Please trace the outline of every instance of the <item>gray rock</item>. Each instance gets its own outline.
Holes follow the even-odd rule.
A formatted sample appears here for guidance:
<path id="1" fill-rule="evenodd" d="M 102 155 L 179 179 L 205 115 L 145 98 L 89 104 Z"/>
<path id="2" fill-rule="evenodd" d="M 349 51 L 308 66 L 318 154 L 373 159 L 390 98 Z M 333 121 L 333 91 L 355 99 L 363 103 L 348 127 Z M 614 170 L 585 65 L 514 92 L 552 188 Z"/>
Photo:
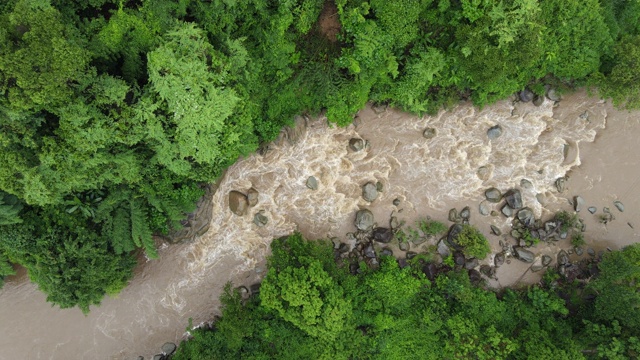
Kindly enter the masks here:
<path id="1" fill-rule="evenodd" d="M 461 252 L 455 252 L 453 256 L 454 262 L 457 266 L 464 266 L 466 262 L 466 260 L 464 256 Z"/>
<path id="2" fill-rule="evenodd" d="M 562 250 L 557 254 L 557 263 L 560 265 L 565 265 L 569 263 L 569 257 L 566 251 Z"/>
<path id="3" fill-rule="evenodd" d="M 413 259 L 413 258 L 418 255 L 416 254 L 418 253 L 410 251 L 406 253 L 406 259 L 409 260 Z"/>
<path id="4" fill-rule="evenodd" d="M 265 226 L 268 222 L 268 218 L 260 212 L 259 212 L 254 215 L 253 223 L 259 227 L 261 227 Z"/>
<path id="5" fill-rule="evenodd" d="M 529 102 L 533 100 L 535 95 L 532 91 L 528 89 L 524 89 L 519 93 L 519 97 L 522 102 Z"/>
<path id="6" fill-rule="evenodd" d="M 597 208 L 593 206 L 589 207 L 588 206 L 588 210 L 591 214 L 595 214 L 597 212 Z"/>
<path id="7" fill-rule="evenodd" d="M 505 204 L 502 208 L 501 211 L 504 216 L 509 217 L 513 216 L 513 209 L 507 204 Z"/>
<path id="8" fill-rule="evenodd" d="M 499 125 L 495 125 L 487 130 L 487 135 L 490 140 L 492 140 L 496 139 L 502 135 L 503 131 L 502 127 Z"/>
<path id="9" fill-rule="evenodd" d="M 240 295 L 242 297 L 240 298 L 247 299 L 250 295 L 249 290 L 244 286 L 238 286 L 240 287 L 236 287 L 236 289 Z"/>
<path id="10" fill-rule="evenodd" d="M 350 245 L 345 243 L 341 243 L 338 248 L 338 252 L 342 254 L 347 253 L 352 250 Z"/>
<path id="11" fill-rule="evenodd" d="M 244 215 L 248 207 L 248 202 L 247 197 L 243 194 L 239 192 L 234 190 L 235 191 L 230 191 L 228 196 L 229 206 L 230 210 L 235 214 L 239 216 Z"/>
<path id="12" fill-rule="evenodd" d="M 512 209 L 519 209 L 523 207 L 523 204 L 521 194 L 519 190 L 515 189 L 510 189 L 504 196 L 507 203 Z"/>
<path id="13" fill-rule="evenodd" d="M 568 236 L 568 232 L 564 231 L 562 232 L 561 232 L 559 236 L 561 240 L 562 239 L 566 239 Z"/>
<path id="14" fill-rule="evenodd" d="M 378 227 L 374 229 L 373 234 L 373 240 L 383 243 L 389 243 L 393 238 L 393 232 L 388 228 L 387 228 Z"/>
<path id="15" fill-rule="evenodd" d="M 364 247 L 363 251 L 363 255 L 368 258 L 375 258 L 376 256 L 375 251 L 372 244 L 370 242 L 368 245 Z"/>
<path id="16" fill-rule="evenodd" d="M 378 196 L 378 192 L 376 186 L 373 182 L 367 182 L 362 188 L 362 196 L 365 200 L 369 202 L 373 202 L 377 197 Z"/>
<path id="17" fill-rule="evenodd" d="M 496 267 L 498 267 L 504 264 L 505 260 L 505 254 L 503 253 L 497 253 L 494 259 L 494 263 Z"/>
<path id="18" fill-rule="evenodd" d="M 575 247 L 575 251 L 576 255 L 581 256 L 584 254 L 584 250 L 580 247 Z"/>
<path id="19" fill-rule="evenodd" d="M 529 263 L 533 263 L 535 257 L 534 253 L 521 247 L 516 247 L 515 250 L 517 258 L 524 262 Z"/>
<path id="20" fill-rule="evenodd" d="M 503 233 L 501 231 L 497 226 L 493 225 L 490 225 L 491 230 L 494 235 L 499 236 Z"/>
<path id="21" fill-rule="evenodd" d="M 380 251 L 380 255 L 383 256 L 393 256 L 393 252 L 390 248 L 386 247 L 385 247 Z"/>
<path id="22" fill-rule="evenodd" d="M 550 100 L 553 101 L 560 101 L 561 99 L 561 97 L 554 88 L 549 88 L 546 93 L 546 97 Z"/>
<path id="23" fill-rule="evenodd" d="M 616 207 L 620 212 L 624 212 L 624 208 L 625 209 L 623 204 L 621 203 L 623 202 L 618 201 L 614 201 L 615 208 Z"/>
<path id="24" fill-rule="evenodd" d="M 362 209 L 364 210 L 359 210 L 356 214 L 355 225 L 357 229 L 364 231 L 368 231 L 373 227 L 374 221 L 374 217 L 371 211 L 367 209 Z"/>
<path id="25" fill-rule="evenodd" d="M 565 191 L 565 189 L 566 179 L 563 177 L 556 179 L 555 185 L 558 192 L 561 193 Z"/>
<path id="26" fill-rule="evenodd" d="M 399 206 L 401 201 L 397 198 L 392 201 L 394 202 L 392 202 L 394 206 Z"/>
<path id="27" fill-rule="evenodd" d="M 163 353 L 167 356 L 169 356 L 173 354 L 176 350 L 177 348 L 176 344 L 169 342 L 164 343 L 161 348 Z"/>
<path id="28" fill-rule="evenodd" d="M 534 222 L 534 216 L 533 212 L 530 208 L 526 207 L 518 211 L 517 216 L 518 219 L 523 225 L 528 226 L 532 225 Z"/>
<path id="29" fill-rule="evenodd" d="M 362 150 L 363 149 L 364 149 L 365 144 L 363 140 L 358 138 L 353 138 L 349 140 L 349 147 L 352 151 L 357 152 Z"/>
<path id="30" fill-rule="evenodd" d="M 479 265 L 479 261 L 475 258 L 471 258 L 467 260 L 464 265 L 467 270 L 473 269 L 475 268 Z"/>
<path id="31" fill-rule="evenodd" d="M 312 190 L 317 190 L 318 188 L 318 184 L 317 180 L 314 176 L 310 176 L 307 180 L 306 183 L 306 187 Z"/>
<path id="32" fill-rule="evenodd" d="M 526 189 L 530 189 L 534 186 L 533 185 L 528 179 L 521 179 L 520 184 L 522 188 Z"/>
<path id="33" fill-rule="evenodd" d="M 162 354 L 157 354 L 151 359 L 156 360 L 166 360 L 166 357 Z"/>
<path id="34" fill-rule="evenodd" d="M 410 245 L 409 242 L 404 241 L 399 243 L 399 249 L 402 251 L 408 251 L 410 249 Z"/>
<path id="35" fill-rule="evenodd" d="M 247 193 L 247 197 L 248 205 L 251 207 L 255 206 L 258 202 L 259 196 L 259 194 L 257 190 L 253 188 L 250 188 Z"/>
<path id="36" fill-rule="evenodd" d="M 484 200 L 479 204 L 479 208 L 478 209 L 480 214 L 484 216 L 490 215 L 489 214 L 491 209 L 489 204 L 488 201 Z"/>
<path id="37" fill-rule="evenodd" d="M 495 188 L 491 188 L 485 191 L 485 196 L 488 202 L 497 203 L 502 199 L 502 195 L 500 191 Z"/>
<path id="38" fill-rule="evenodd" d="M 531 267 L 531 271 L 533 272 L 537 272 L 543 269 L 545 267 L 541 264 L 533 264 Z"/>
<path id="39" fill-rule="evenodd" d="M 396 216 L 392 216 L 390 219 L 390 226 L 392 229 L 396 229 L 399 228 L 400 224 Z"/>
<path id="40" fill-rule="evenodd" d="M 559 224 L 555 221 L 546 221 L 544 225 L 544 230 L 549 234 L 555 231 Z"/>
<path id="41" fill-rule="evenodd" d="M 522 236 L 521 235 L 519 231 L 514 229 L 510 231 L 510 234 L 513 238 L 518 239 Z"/>
<path id="42" fill-rule="evenodd" d="M 450 251 L 448 246 L 447 245 L 444 240 L 440 240 L 438 243 L 437 247 L 437 251 L 440 256 L 444 258 L 448 257 L 450 255 Z"/>
<path id="43" fill-rule="evenodd" d="M 462 209 L 459 215 L 464 220 L 469 220 L 470 218 L 470 210 L 468 206 Z"/>
<path id="44" fill-rule="evenodd" d="M 486 166 L 480 166 L 482 167 L 478 168 L 476 175 L 480 180 L 485 181 L 487 180 L 491 177 L 492 173 L 492 169 Z"/>
<path id="45" fill-rule="evenodd" d="M 543 255 L 542 258 L 542 264 L 543 266 L 547 266 L 551 264 L 552 260 L 551 256 L 545 255 Z"/>
<path id="46" fill-rule="evenodd" d="M 463 226 L 459 224 L 456 224 L 452 225 L 447 235 L 447 244 L 455 249 L 461 249 L 461 246 L 457 244 L 456 240 L 457 240 L 458 236 L 463 229 Z"/>
<path id="47" fill-rule="evenodd" d="M 423 132 L 423 137 L 427 139 L 431 139 L 435 137 L 437 133 L 435 128 L 427 127 Z"/>
<path id="48" fill-rule="evenodd" d="M 480 273 L 490 278 L 493 278 L 495 275 L 495 268 L 485 264 L 480 266 Z"/>
<path id="49" fill-rule="evenodd" d="M 452 222 L 456 222 L 459 219 L 458 216 L 457 210 L 454 208 L 453 208 L 449 210 L 448 216 L 448 220 Z"/>
<path id="50" fill-rule="evenodd" d="M 580 196 L 575 196 L 574 199 L 574 209 L 576 212 L 580 212 L 585 205 L 585 200 Z"/>
<path id="51" fill-rule="evenodd" d="M 594 249 L 592 248 L 588 248 L 587 251 L 588 254 L 593 257 L 594 255 L 595 257 L 596 253 Z"/>
<path id="52" fill-rule="evenodd" d="M 534 105 L 539 107 L 540 106 L 544 103 L 544 97 L 542 96 L 535 95 L 533 99 L 533 103 Z"/>

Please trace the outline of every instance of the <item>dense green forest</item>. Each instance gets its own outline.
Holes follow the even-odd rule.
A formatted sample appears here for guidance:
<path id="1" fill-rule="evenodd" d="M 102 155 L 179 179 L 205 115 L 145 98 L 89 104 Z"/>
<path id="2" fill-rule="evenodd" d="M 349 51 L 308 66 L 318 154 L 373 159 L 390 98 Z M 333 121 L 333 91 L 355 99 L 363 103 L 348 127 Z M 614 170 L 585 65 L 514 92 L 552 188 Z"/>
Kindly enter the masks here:
<path id="1" fill-rule="evenodd" d="M 333 244 L 326 242 L 308 242 L 297 234 L 273 242 L 268 272 L 257 294 L 244 301 L 240 292 L 227 285 L 223 298 L 223 315 L 213 325 L 213 329 L 192 330 L 193 338 L 180 346 L 174 359 L 204 360 L 217 359 L 492 359 L 637 359 L 640 353 L 640 297 L 638 281 L 640 276 L 640 243 L 619 251 L 605 254 L 600 262 L 591 262 L 588 281 L 568 281 L 551 269 L 545 274 L 543 285 L 497 293 L 471 284 L 470 276 L 461 266 L 428 279 L 429 269 L 427 263 L 417 257 L 401 268 L 395 258 L 382 256 L 379 269 L 373 270 L 362 264 L 357 272 L 349 272 L 349 266 L 338 266 L 334 260 Z"/>
<path id="2" fill-rule="evenodd" d="M 31 279 L 48 295 L 48 300 L 62 307 L 78 306 L 85 312 L 106 294 L 117 293 L 129 281 L 138 248 L 152 258 L 157 256 L 152 234 L 170 234 L 203 193 L 202 184 L 212 182 L 238 157 L 273 139 L 295 114 L 325 112 L 331 121 L 345 126 L 367 101 L 385 103 L 416 113 L 431 112 L 461 100 L 471 100 L 480 107 L 528 87 L 540 95 L 548 84 L 559 90 L 592 85 L 620 106 L 640 107 L 640 2 L 633 0 L 369 0 L 4 0 L 0 6 L 0 221 L 0 278 L 12 273 L 12 262 L 27 267 Z"/>

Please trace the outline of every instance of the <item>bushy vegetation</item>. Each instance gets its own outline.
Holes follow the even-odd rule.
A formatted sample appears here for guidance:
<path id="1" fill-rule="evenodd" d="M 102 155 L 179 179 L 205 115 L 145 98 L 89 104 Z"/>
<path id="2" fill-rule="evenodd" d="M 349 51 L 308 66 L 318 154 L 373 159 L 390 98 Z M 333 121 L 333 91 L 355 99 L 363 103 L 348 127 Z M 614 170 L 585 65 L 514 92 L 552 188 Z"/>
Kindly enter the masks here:
<path id="1" fill-rule="evenodd" d="M 331 121 L 345 126 L 367 101 L 383 102 L 416 113 L 433 111 L 464 98 L 483 106 L 529 86 L 540 94 L 547 83 L 564 90 L 580 85 L 594 85 L 618 104 L 638 108 L 638 5 L 636 1 L 560 0 L 451 1 L 445 0 L 289 0 L 285 1 L 167 0 L 6 0 L 0 6 L 0 189 L 2 197 L 0 225 L 30 235 L 32 244 L 60 244 L 15 248 L 9 230 L 0 232 L 0 277 L 10 273 L 6 260 L 38 269 L 43 276 L 32 276 L 44 291 L 77 287 L 94 305 L 102 294 L 121 287 L 135 249 L 144 249 L 149 257 L 156 257 L 152 234 L 170 232 L 202 193 L 199 185 L 213 181 L 240 156 L 255 150 L 260 143 L 272 140 L 295 114 L 325 112 Z M 48 257 L 54 247 L 59 257 L 95 255 L 90 263 L 70 262 L 63 267 L 29 262 Z M 328 36 L 318 22 L 321 13 L 336 21 L 337 37 Z M 91 274 L 99 268 L 114 275 L 77 278 L 76 272 Z M 72 306 L 74 297 L 64 300 L 64 306 Z M 81 286 L 82 281 L 92 281 L 91 286 Z M 50 300 L 62 304 L 55 295 Z M 39 229 L 46 222 L 48 231 Z"/>
<path id="2" fill-rule="evenodd" d="M 473 257 L 479 259 L 484 259 L 487 254 L 491 252 L 491 249 L 487 240 L 481 232 L 473 226 L 467 225 L 463 225 L 462 229 L 455 240 L 456 244 L 462 247 L 462 251 L 466 257 Z"/>
<path id="3" fill-rule="evenodd" d="M 233 358 L 276 359 L 446 359 L 459 358 L 490 359 L 535 359 L 636 358 L 640 353 L 637 308 L 639 304 L 637 278 L 640 274 L 640 245 L 634 245 L 622 251 L 607 254 L 600 264 L 601 275 L 585 287 L 578 288 L 576 284 L 565 284 L 581 294 L 575 303 L 563 301 L 566 288 L 561 291 L 550 287 L 534 286 L 518 291 L 508 290 L 498 293 L 471 285 L 466 272 L 448 272 L 429 282 L 422 271 L 423 262 L 413 262 L 407 268 L 400 268 L 393 257 L 382 257 L 379 270 L 369 270 L 362 264 L 360 273 L 354 275 L 334 263 L 331 244 L 324 242 L 307 242 L 297 234 L 272 242 L 273 255 L 259 294 L 246 301 L 228 284 L 222 297 L 223 313 L 211 330 L 192 330 L 193 338 L 181 344 L 174 359 L 229 359 Z M 634 314 L 625 318 L 624 311 Z"/>

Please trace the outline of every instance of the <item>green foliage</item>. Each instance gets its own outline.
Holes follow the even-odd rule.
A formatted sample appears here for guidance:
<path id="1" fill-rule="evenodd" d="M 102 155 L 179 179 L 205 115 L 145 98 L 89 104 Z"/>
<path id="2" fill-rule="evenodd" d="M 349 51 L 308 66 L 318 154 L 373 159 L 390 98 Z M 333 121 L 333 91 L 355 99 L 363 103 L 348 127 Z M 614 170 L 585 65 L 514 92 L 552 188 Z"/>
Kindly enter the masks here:
<path id="1" fill-rule="evenodd" d="M 0 253 L 0 290 L 4 284 L 4 278 L 7 276 L 16 274 L 15 273 L 15 271 L 9 261 L 7 257 L 1 252 Z"/>
<path id="2" fill-rule="evenodd" d="M 581 247 L 585 245 L 586 243 L 584 239 L 584 235 L 581 233 L 577 233 L 572 235 L 571 242 L 572 246 L 577 247 Z"/>
<path id="3" fill-rule="evenodd" d="M 456 243 L 463 247 L 463 253 L 468 257 L 474 257 L 480 259 L 484 259 L 491 250 L 487 240 L 481 232 L 475 228 L 469 225 L 464 225 L 462 230 L 456 239 Z"/>
<path id="4" fill-rule="evenodd" d="M 442 233 L 447 231 L 447 227 L 441 222 L 433 220 L 420 220 L 419 223 L 419 227 L 425 235 L 429 235 L 434 236 Z"/>
<path id="5" fill-rule="evenodd" d="M 19 214 L 23 207 L 18 198 L 17 197 L 4 192 L 0 191 L 0 225 L 9 225 L 23 222 L 19 215 Z"/>
<path id="6" fill-rule="evenodd" d="M 577 228 L 580 224 L 579 218 L 576 213 L 570 213 L 566 211 L 560 211 L 554 215 L 554 220 L 560 223 L 560 230 L 564 232 L 572 230 Z"/>
<path id="7" fill-rule="evenodd" d="M 639 84 L 640 64 L 637 59 L 640 58 L 640 36 L 636 35 L 622 38 L 615 46 L 613 54 L 612 68 L 606 77 L 601 76 L 599 83 L 600 87 L 599 91 L 603 96 L 612 98 L 615 105 L 621 107 L 623 106 L 629 109 L 640 108 L 640 86 Z"/>

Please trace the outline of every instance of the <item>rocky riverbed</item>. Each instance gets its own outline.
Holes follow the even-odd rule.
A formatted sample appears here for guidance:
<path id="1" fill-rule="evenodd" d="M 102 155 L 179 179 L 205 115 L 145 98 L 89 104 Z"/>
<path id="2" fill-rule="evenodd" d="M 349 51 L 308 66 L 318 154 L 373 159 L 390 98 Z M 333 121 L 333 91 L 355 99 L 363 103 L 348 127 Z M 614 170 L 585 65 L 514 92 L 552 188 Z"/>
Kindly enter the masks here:
<path id="1" fill-rule="evenodd" d="M 343 129 L 329 126 L 323 118 L 297 118 L 297 126 L 283 132 L 280 139 L 232 166 L 204 201 L 206 209 L 190 218 L 183 238 L 192 240 L 177 245 L 160 245 L 160 260 L 148 261 L 143 258 L 130 285 L 117 298 L 107 299 L 85 318 L 78 309 L 62 310 L 50 306 L 22 272 L 9 280 L 0 293 L 0 315 L 3 331 L 0 359 L 81 358 L 136 359 L 139 354 L 151 359 L 166 341 L 177 343 L 184 337 L 190 316 L 195 324 L 207 322 L 217 314 L 218 297 L 226 281 L 249 287 L 263 276 L 270 240 L 297 230 L 309 238 L 327 238 L 335 240 L 338 253 L 372 259 L 389 250 L 401 259 L 423 253 L 451 252 L 453 262 L 476 272 L 496 287 L 537 282 L 544 266 L 566 265 L 639 240 L 640 157 L 632 155 L 640 151 L 638 113 L 614 110 L 611 105 L 580 92 L 557 101 L 538 97 L 535 103 L 513 98 L 479 110 L 466 103 L 433 116 L 416 117 L 381 106 L 363 108 L 353 125 Z M 389 238 L 402 222 L 409 227 L 428 216 L 449 226 L 466 222 L 478 228 L 490 240 L 491 254 L 485 259 L 460 258 L 454 246 L 439 242 L 441 236 L 430 237 L 417 234 L 418 241 L 399 243 Z M 560 209 L 573 214 L 577 206 L 584 225 L 582 254 L 549 222 Z M 534 247 L 530 238 L 540 238 Z"/>

